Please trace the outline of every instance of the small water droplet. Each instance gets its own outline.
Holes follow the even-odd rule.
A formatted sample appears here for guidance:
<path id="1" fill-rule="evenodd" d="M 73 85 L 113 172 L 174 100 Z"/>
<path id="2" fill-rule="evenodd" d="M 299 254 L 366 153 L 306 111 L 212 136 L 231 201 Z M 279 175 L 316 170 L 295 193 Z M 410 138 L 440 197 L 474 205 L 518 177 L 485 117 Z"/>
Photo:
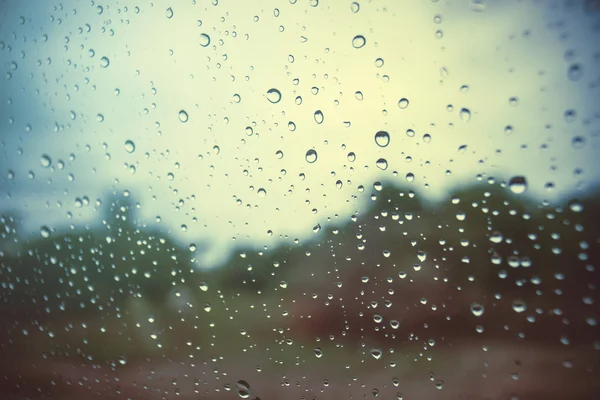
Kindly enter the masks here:
<path id="1" fill-rule="evenodd" d="M 46 226 L 42 226 L 40 229 L 41 236 L 44 238 L 49 238 L 51 234 L 51 229 Z"/>
<path id="2" fill-rule="evenodd" d="M 324 120 L 324 116 L 321 110 L 316 110 L 314 114 L 314 119 L 316 123 L 321 124 L 322 124 Z"/>
<path id="3" fill-rule="evenodd" d="M 118 358 L 119 364 L 124 365 L 128 364 L 127 363 L 127 359 L 125 357 L 121 356 Z"/>
<path id="4" fill-rule="evenodd" d="M 381 359 L 382 353 L 381 349 L 377 348 L 372 348 L 371 351 L 371 355 L 377 360 Z"/>
<path id="5" fill-rule="evenodd" d="M 105 56 L 101 58 L 100 63 L 101 67 L 103 68 L 107 68 L 110 64 L 110 63 L 109 59 Z"/>
<path id="6" fill-rule="evenodd" d="M 306 152 L 305 158 L 307 162 L 312 164 L 312 163 L 316 162 L 318 157 L 317 152 L 313 149 L 311 149 Z"/>
<path id="7" fill-rule="evenodd" d="M 376 166 L 380 169 L 382 170 L 386 170 L 388 167 L 388 163 L 386 159 L 382 158 L 381 158 L 376 161 Z"/>
<path id="8" fill-rule="evenodd" d="M 41 166 L 44 168 L 49 168 L 52 162 L 51 159 L 48 155 L 43 154 L 45 155 L 42 155 L 40 160 Z"/>
<path id="9" fill-rule="evenodd" d="M 471 114 L 470 110 L 466 108 L 462 108 L 460 112 L 460 117 L 462 121 L 468 122 L 471 118 Z"/>
<path id="10" fill-rule="evenodd" d="M 245 381 L 243 380 L 239 380 L 236 384 L 236 389 L 239 396 L 243 399 L 247 399 L 250 397 L 251 393 L 250 385 Z"/>
<path id="11" fill-rule="evenodd" d="M 516 194 L 520 194 L 524 193 L 527 189 L 527 187 L 528 187 L 526 178 L 523 176 L 515 176 L 510 179 L 508 184 L 511 191 Z"/>
<path id="12" fill-rule="evenodd" d="M 178 114 L 179 121 L 180 120 L 182 123 L 186 123 L 188 121 L 189 117 L 186 111 L 184 110 L 180 110 Z"/>
<path id="13" fill-rule="evenodd" d="M 274 88 L 272 88 L 268 90 L 266 94 L 269 101 L 274 104 L 278 103 L 281 99 L 282 97 L 281 93 L 278 89 Z"/>
<path id="14" fill-rule="evenodd" d="M 354 13 L 358 13 L 360 9 L 360 6 L 358 2 L 355 2 L 351 3 L 351 11 Z"/>
<path id="15" fill-rule="evenodd" d="M 573 64 L 569 66 L 567 73 L 568 78 L 572 81 L 579 81 L 581 78 L 583 74 L 582 68 L 580 64 Z"/>
<path id="16" fill-rule="evenodd" d="M 172 8 L 170 7 L 166 9 L 166 16 L 169 20 L 170 19 L 173 17 L 174 13 Z"/>
<path id="17" fill-rule="evenodd" d="M 384 131 L 380 131 L 375 134 L 375 140 L 376 144 L 380 147 L 387 147 L 390 142 L 390 137 L 388 132 Z"/>
<path id="18" fill-rule="evenodd" d="M 135 145 L 133 141 L 129 140 L 128 139 L 125 143 L 125 150 L 129 153 L 133 153 L 135 150 Z"/>
<path id="19" fill-rule="evenodd" d="M 349 154 L 348 152 L 347 158 L 349 162 L 354 162 L 356 159 L 356 154 L 354 152 L 350 152 Z"/>
<path id="20" fill-rule="evenodd" d="M 375 65 L 377 68 L 381 68 L 384 64 L 384 60 L 381 58 L 377 58 L 375 61 Z"/>
<path id="21" fill-rule="evenodd" d="M 201 33 L 203 34 L 200 34 L 199 41 L 200 46 L 204 47 L 208 47 L 210 44 L 211 40 L 209 35 L 205 33 Z"/>
<path id="22" fill-rule="evenodd" d="M 512 307 L 515 312 L 520 313 L 526 311 L 527 307 L 525 302 L 521 300 L 514 300 L 512 304 Z"/>
<path id="23" fill-rule="evenodd" d="M 401 98 L 398 102 L 398 107 L 401 109 L 405 109 L 407 108 L 409 104 L 409 100 L 405 98 Z"/>
<path id="24" fill-rule="evenodd" d="M 478 303 L 475 302 L 471 304 L 470 309 L 473 315 L 477 317 L 479 317 L 483 315 L 484 313 L 484 306 Z"/>
<path id="25" fill-rule="evenodd" d="M 321 348 L 319 347 L 318 347 L 314 349 L 314 353 L 317 358 L 321 358 L 323 356 L 323 352 Z"/>
<path id="26" fill-rule="evenodd" d="M 357 100 L 362 101 L 364 97 L 362 92 L 361 91 L 357 91 L 356 93 L 355 91 L 355 97 Z"/>
<path id="27" fill-rule="evenodd" d="M 366 43 L 366 41 L 365 37 L 361 35 L 356 35 L 352 40 L 352 46 L 357 49 L 364 47 Z"/>

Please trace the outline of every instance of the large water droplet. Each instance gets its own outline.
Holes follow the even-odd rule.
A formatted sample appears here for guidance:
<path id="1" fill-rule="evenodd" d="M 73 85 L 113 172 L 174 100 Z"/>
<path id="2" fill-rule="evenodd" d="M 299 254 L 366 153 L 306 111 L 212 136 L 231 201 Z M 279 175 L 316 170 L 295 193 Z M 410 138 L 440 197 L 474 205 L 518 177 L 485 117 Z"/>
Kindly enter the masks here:
<path id="1" fill-rule="evenodd" d="M 484 306 L 478 303 L 475 303 L 475 302 L 471 304 L 470 309 L 473 315 L 477 317 L 479 317 L 483 315 L 484 311 Z"/>
<path id="2" fill-rule="evenodd" d="M 127 151 L 129 153 L 133 153 L 135 150 L 135 143 L 134 143 L 130 140 L 129 140 L 125 142 L 125 151 Z"/>
<path id="3" fill-rule="evenodd" d="M 405 98 L 401 98 L 398 102 L 398 107 L 401 109 L 405 109 L 407 108 L 409 104 L 409 100 Z"/>
<path id="4" fill-rule="evenodd" d="M 236 384 L 237 393 L 242 399 L 246 399 L 250 397 L 251 393 L 250 385 L 245 381 L 243 380 L 238 380 Z"/>
<path id="5" fill-rule="evenodd" d="M 318 155 L 317 157 L 317 152 L 313 149 L 307 150 L 305 158 L 307 162 L 312 164 L 313 163 L 317 161 Z"/>
<path id="6" fill-rule="evenodd" d="M 470 110 L 466 108 L 462 108 L 460 112 L 460 116 L 461 120 L 466 122 L 470 120 L 471 118 L 471 114 Z"/>
<path id="7" fill-rule="evenodd" d="M 270 102 L 274 104 L 279 102 L 280 101 L 282 97 L 281 93 L 278 89 L 274 88 L 272 88 L 267 91 L 267 98 Z"/>
<path id="8" fill-rule="evenodd" d="M 386 159 L 382 158 L 381 158 L 376 161 L 376 163 L 377 167 L 382 170 L 386 170 L 388 167 L 388 163 Z"/>
<path id="9" fill-rule="evenodd" d="M 512 306 L 513 310 L 518 313 L 521 313 L 525 311 L 527 307 L 525 302 L 521 300 L 515 300 L 514 302 L 513 300 Z"/>
<path id="10" fill-rule="evenodd" d="M 101 58 L 100 63 L 101 67 L 103 68 L 107 68 L 110 64 L 110 62 L 108 58 L 104 56 L 104 57 Z"/>
<path id="11" fill-rule="evenodd" d="M 189 117 L 186 111 L 184 110 L 180 110 L 178 114 L 179 119 L 182 123 L 186 123 L 188 121 Z"/>
<path id="12" fill-rule="evenodd" d="M 170 19 L 173 17 L 174 13 L 172 8 L 170 7 L 166 10 L 166 14 L 165 12 L 167 18 Z"/>
<path id="13" fill-rule="evenodd" d="M 43 238 L 49 238 L 51 234 L 51 229 L 46 226 L 42 226 L 40 229 L 40 233 Z"/>
<path id="14" fill-rule="evenodd" d="M 360 6 L 358 2 L 353 2 L 351 5 L 351 11 L 354 13 L 358 13 L 360 9 Z"/>
<path id="15" fill-rule="evenodd" d="M 518 194 L 524 193 L 527 189 L 528 187 L 526 178 L 523 176 L 515 176 L 510 179 L 508 184 L 510 189 L 513 193 Z"/>
<path id="16" fill-rule="evenodd" d="M 314 120 L 319 124 L 323 123 L 324 119 L 324 116 L 321 110 L 318 110 L 314 112 Z"/>
<path id="17" fill-rule="evenodd" d="M 583 74 L 582 68 L 580 64 L 572 64 L 568 69 L 567 74 L 568 78 L 572 81 L 576 81 L 580 80 Z"/>
<path id="18" fill-rule="evenodd" d="M 352 46 L 357 49 L 364 47 L 366 43 L 366 41 L 365 37 L 361 35 L 358 35 L 354 37 L 352 41 Z"/>
<path id="19" fill-rule="evenodd" d="M 385 147 L 389 145 L 390 139 L 389 133 L 385 131 L 380 131 L 375 134 L 375 140 L 376 144 L 380 147 Z"/>
<path id="20" fill-rule="evenodd" d="M 372 356 L 377 360 L 381 358 L 382 354 L 382 353 L 381 349 L 377 348 L 372 348 L 371 351 Z"/>
<path id="21" fill-rule="evenodd" d="M 205 33 L 201 33 L 199 39 L 199 44 L 203 47 L 208 47 L 210 44 L 211 40 L 209 35 Z"/>
<path id="22" fill-rule="evenodd" d="M 314 349 L 315 356 L 318 358 L 321 358 L 323 354 L 322 349 L 319 347 L 318 347 Z"/>
<path id="23" fill-rule="evenodd" d="M 50 156 L 49 156 L 45 154 L 43 155 L 42 155 L 40 160 L 41 166 L 44 168 L 49 168 L 52 162 Z"/>

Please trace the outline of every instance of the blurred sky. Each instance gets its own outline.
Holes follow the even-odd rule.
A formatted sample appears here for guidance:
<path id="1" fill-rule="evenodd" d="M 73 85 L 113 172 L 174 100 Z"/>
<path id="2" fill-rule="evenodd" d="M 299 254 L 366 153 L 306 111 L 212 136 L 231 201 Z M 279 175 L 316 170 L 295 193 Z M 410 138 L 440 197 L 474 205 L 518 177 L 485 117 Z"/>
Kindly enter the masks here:
<path id="1" fill-rule="evenodd" d="M 585 8 L 583 1 L 377 1 L 315 0 L 77 1 L 4 1 L 0 7 L 0 57 L 4 70 L 0 78 L 0 161 L 1 209 L 21 212 L 27 231 L 37 235 L 43 224 L 55 229 L 87 224 L 100 216 L 95 201 L 128 191 L 140 204 L 139 217 L 147 223 L 157 223 L 184 243 L 210 243 L 199 263 L 208 267 L 222 262 L 234 245 L 272 246 L 282 240 L 312 238 L 315 224 L 327 225 L 328 218 L 344 220 L 368 201 L 375 181 L 396 181 L 442 202 L 459 185 L 474 183 L 478 174 L 502 181 L 521 174 L 528 180 L 527 194 L 544 200 L 575 196 L 598 180 L 600 52 L 599 13 Z M 378 131 L 389 132 L 390 144 L 380 148 L 374 138 Z M 272 104 L 266 94 L 273 87 L 281 93 L 281 101 Z M 367 40 L 363 47 L 355 49 L 352 39 L 359 34 Z M 313 149 L 318 160 L 308 164 L 305 154 Z M 379 169 L 377 159 L 387 160 L 387 170 Z M 325 118 L 319 125 L 314 116 L 319 109 Z M 398 107 L 402 98 L 409 100 L 407 108 Z M 187 112 L 187 122 L 181 122 L 180 110 Z M 127 140 L 136 144 L 133 153 L 126 145 Z M 44 167 L 43 155 L 52 161 Z"/>

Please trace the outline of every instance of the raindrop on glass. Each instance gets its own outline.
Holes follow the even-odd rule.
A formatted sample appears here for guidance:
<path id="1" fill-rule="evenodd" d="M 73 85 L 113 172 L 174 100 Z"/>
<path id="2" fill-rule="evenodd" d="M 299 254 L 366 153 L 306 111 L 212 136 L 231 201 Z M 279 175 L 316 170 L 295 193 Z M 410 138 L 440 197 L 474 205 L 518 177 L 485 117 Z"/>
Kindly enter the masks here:
<path id="1" fill-rule="evenodd" d="M 313 149 L 311 149 L 306 152 L 305 158 L 307 162 L 312 164 L 313 163 L 317 161 L 318 155 L 317 157 L 317 152 Z"/>
<path id="2" fill-rule="evenodd" d="M 388 132 L 384 131 L 380 131 L 375 134 L 375 140 L 376 144 L 380 147 L 387 147 L 390 142 L 390 137 Z"/>
<path id="3" fill-rule="evenodd" d="M 188 121 L 189 117 L 186 111 L 184 110 L 180 110 L 178 114 L 179 119 L 182 123 L 186 123 Z"/>
<path id="4" fill-rule="evenodd" d="M 361 35 L 358 35 L 354 37 L 352 41 L 352 46 L 357 49 L 364 47 L 366 43 L 366 41 L 365 37 Z"/>
<path id="5" fill-rule="evenodd" d="M 319 124 L 323 123 L 324 119 L 324 116 L 321 110 L 316 110 L 314 114 L 314 120 Z"/>
<path id="6" fill-rule="evenodd" d="M 281 93 L 278 89 L 274 88 L 272 88 L 268 90 L 266 94 L 269 101 L 274 104 L 278 103 L 281 99 L 282 97 Z"/>
<path id="7" fill-rule="evenodd" d="M 513 193 L 518 194 L 524 193 L 527 189 L 527 181 L 525 177 L 521 176 L 515 176 L 510 179 L 508 184 L 510 189 Z"/>
<path id="8" fill-rule="evenodd" d="M 133 153 L 135 150 L 135 145 L 133 141 L 129 140 L 128 139 L 125 143 L 125 150 L 129 153 Z"/>

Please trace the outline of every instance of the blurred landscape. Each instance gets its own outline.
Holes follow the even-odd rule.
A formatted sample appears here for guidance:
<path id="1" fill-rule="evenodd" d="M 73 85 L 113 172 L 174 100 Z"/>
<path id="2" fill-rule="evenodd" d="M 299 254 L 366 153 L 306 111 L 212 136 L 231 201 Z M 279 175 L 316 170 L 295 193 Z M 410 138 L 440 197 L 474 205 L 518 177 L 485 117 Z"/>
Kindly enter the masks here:
<path id="1" fill-rule="evenodd" d="M 598 189 L 563 203 L 535 202 L 500 183 L 484 181 L 457 191 L 441 202 L 430 202 L 422 195 L 391 182 L 378 182 L 365 190 L 370 202 L 356 214 L 315 227 L 311 240 L 292 240 L 273 248 L 237 248 L 225 266 L 208 270 L 197 269 L 194 258 L 207 246 L 201 242 L 183 247 L 166 231 L 140 222 L 136 215 L 136 198 L 116 193 L 103 199 L 101 220 L 86 226 L 43 227 L 35 237 L 20 231 L 22 217 L 7 210 L 2 217 L 0 280 L 0 397 L 4 399 L 78 399 L 83 397 L 123 399 L 228 398 L 336 399 L 340 398 L 429 399 L 594 399 L 600 397 L 597 287 L 599 282 L 600 209 Z"/>

